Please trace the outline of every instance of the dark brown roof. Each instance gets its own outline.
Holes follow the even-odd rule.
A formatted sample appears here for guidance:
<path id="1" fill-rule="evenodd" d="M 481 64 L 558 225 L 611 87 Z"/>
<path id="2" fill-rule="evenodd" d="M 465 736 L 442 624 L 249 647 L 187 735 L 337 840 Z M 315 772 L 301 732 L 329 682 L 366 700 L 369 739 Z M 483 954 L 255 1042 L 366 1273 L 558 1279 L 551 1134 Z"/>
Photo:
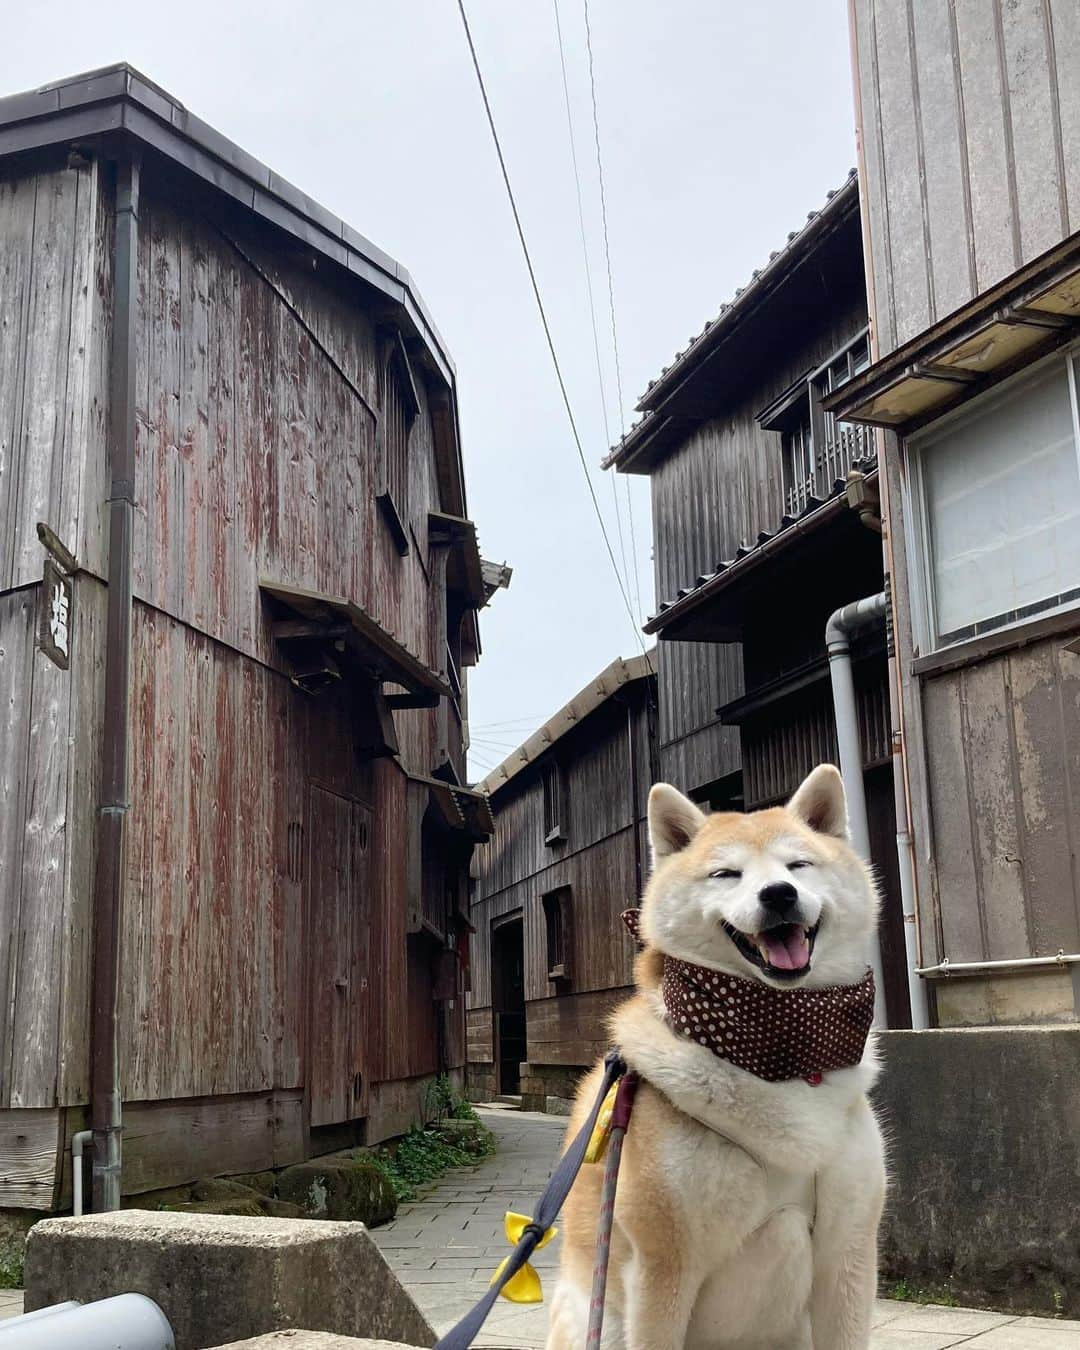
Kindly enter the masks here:
<path id="1" fill-rule="evenodd" d="M 645 633 L 667 636 L 665 631 L 685 620 L 689 614 L 738 586 L 761 565 L 785 551 L 805 534 L 826 525 L 848 509 L 845 482 L 837 478 L 827 498 L 811 497 L 803 510 L 796 515 L 784 514 L 776 530 L 760 532 L 753 544 L 743 543 L 732 558 L 718 561 L 713 571 L 698 576 L 692 585 L 682 588 L 676 596 L 660 604 L 656 615 L 650 617 L 644 628 Z M 739 631 L 722 618 L 717 620 L 713 641 L 738 641 Z M 865 475 L 870 480 L 876 480 L 875 469 Z"/>
<path id="2" fill-rule="evenodd" d="M 744 319 L 783 283 L 803 261 L 812 254 L 822 241 L 850 216 L 859 214 L 857 171 L 853 169 L 842 186 L 828 193 L 825 204 L 819 211 L 809 213 L 806 223 L 798 230 L 790 233 L 784 246 L 771 254 L 768 263 L 753 275 L 751 279 L 688 344 L 648 387 L 636 407 L 645 415 L 631 427 L 603 461 L 603 467 L 627 471 L 643 450 L 664 431 L 667 421 L 665 406 L 696 372 L 704 360 L 717 351 Z"/>

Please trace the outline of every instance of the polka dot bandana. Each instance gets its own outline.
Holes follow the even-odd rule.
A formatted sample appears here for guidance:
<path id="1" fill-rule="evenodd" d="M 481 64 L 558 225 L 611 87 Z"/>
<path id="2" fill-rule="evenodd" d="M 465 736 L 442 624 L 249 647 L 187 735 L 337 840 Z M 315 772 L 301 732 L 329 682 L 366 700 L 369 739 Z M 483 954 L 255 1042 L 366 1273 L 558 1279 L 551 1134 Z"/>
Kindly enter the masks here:
<path id="1" fill-rule="evenodd" d="M 769 1082 L 801 1078 L 816 1085 L 825 1072 L 857 1065 L 862 1058 L 874 1011 L 874 982 L 871 970 L 858 984 L 814 989 L 776 989 L 756 980 L 740 978 L 665 956 L 661 992 L 669 1022 L 675 1032 L 712 1050 L 719 1057 Z M 628 910 L 621 917 L 639 942 L 640 910 Z"/>

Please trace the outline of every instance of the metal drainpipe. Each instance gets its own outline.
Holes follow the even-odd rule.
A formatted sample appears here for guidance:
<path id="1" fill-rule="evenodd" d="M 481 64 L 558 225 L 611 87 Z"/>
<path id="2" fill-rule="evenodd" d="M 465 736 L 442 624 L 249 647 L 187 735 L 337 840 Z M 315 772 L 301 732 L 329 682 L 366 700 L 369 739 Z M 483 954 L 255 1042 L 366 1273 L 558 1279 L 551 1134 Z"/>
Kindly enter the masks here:
<path id="1" fill-rule="evenodd" d="M 912 1028 L 919 1031 L 929 1026 L 926 988 L 917 970 L 923 964 L 912 829 L 911 800 L 901 671 L 896 658 L 890 611 L 888 639 L 888 667 L 893 748 L 893 778 L 897 832 L 896 839 L 903 912 Z M 870 322 L 870 357 L 875 363 L 880 357 L 880 326 L 876 296 L 865 149 L 865 124 L 862 101 L 858 41 L 857 0 L 847 0 L 852 79 L 855 101 L 856 147 L 867 303 Z M 891 497 L 884 433 L 877 428 L 874 438 L 878 464 L 886 586 L 890 586 L 896 574 Z"/>
<path id="2" fill-rule="evenodd" d="M 135 315 L 137 291 L 139 160 L 131 153 L 117 163 L 114 239 L 109 454 L 109 544 L 102 766 L 94 891 L 91 1060 L 91 1122 L 93 1134 L 92 1207 L 96 1213 L 120 1208 L 121 1156 L 121 1105 L 117 1048 L 117 1023 L 119 980 L 119 936 L 123 898 L 126 819 L 129 808 L 129 723 L 132 593 L 132 552 L 135 463 Z"/>
<path id="3" fill-rule="evenodd" d="M 844 780 L 852 845 L 858 854 L 869 864 L 871 856 L 862 762 L 862 752 L 850 653 L 849 633 L 885 616 L 887 609 L 887 595 L 883 592 L 851 603 L 835 611 L 826 624 L 825 637 L 829 661 L 841 773 Z M 879 935 L 875 934 L 871 946 L 871 961 L 876 986 L 875 995 L 874 1026 L 881 1028 L 887 1027 L 882 958 Z"/>
<path id="4" fill-rule="evenodd" d="M 914 844 L 910 826 L 905 757 L 903 751 L 903 721 L 899 703 L 899 681 L 896 668 L 894 632 L 891 607 L 887 615 L 887 642 L 889 677 L 890 713 L 893 746 L 892 765 L 898 870 L 901 898 L 910 1017 L 912 1030 L 925 1030 L 930 1026 L 926 985 L 920 973 L 921 960 L 914 861 Z"/>
<path id="5" fill-rule="evenodd" d="M 632 834 L 634 854 L 635 878 L 635 892 L 634 903 L 638 903 L 641 897 L 644 883 L 642 866 L 640 828 L 639 818 L 640 804 L 638 789 L 638 779 L 639 765 L 634 733 L 634 713 L 632 700 L 628 693 L 625 698 L 629 763 L 631 811 L 632 815 Z"/>

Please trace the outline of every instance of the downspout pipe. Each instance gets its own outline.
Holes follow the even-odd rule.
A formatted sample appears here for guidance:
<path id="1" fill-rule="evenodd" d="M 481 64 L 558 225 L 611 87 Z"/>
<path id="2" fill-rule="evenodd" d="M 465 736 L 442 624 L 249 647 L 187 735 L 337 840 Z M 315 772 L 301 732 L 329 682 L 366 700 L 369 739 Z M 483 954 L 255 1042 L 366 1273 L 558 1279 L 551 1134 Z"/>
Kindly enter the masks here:
<path id="1" fill-rule="evenodd" d="M 871 863 L 870 839 L 863 774 L 863 761 L 850 650 L 850 634 L 886 616 L 888 606 L 887 595 L 883 592 L 853 602 L 834 611 L 826 624 L 825 637 L 829 663 L 841 773 L 844 781 L 851 839 L 854 849 L 865 862 Z M 871 946 L 871 962 L 875 983 L 874 1026 L 883 1029 L 887 1026 L 883 967 L 879 934 L 875 933 Z"/>
<path id="2" fill-rule="evenodd" d="M 920 1031 L 929 1027 L 926 987 L 918 971 L 922 964 L 909 777 L 902 678 L 896 656 L 891 612 L 888 636 L 888 672 L 890 687 L 890 709 L 893 744 L 893 778 L 897 832 L 896 841 L 902 902 L 912 1029 Z M 870 356 L 875 363 L 881 356 L 880 334 L 882 325 L 877 306 L 865 146 L 865 126 L 860 75 L 857 0 L 848 0 L 848 15 L 852 80 L 855 101 L 856 147 L 867 302 L 870 324 Z M 891 585 L 896 574 L 890 483 L 884 432 L 879 427 L 874 433 L 879 473 L 879 487 L 886 586 Z"/>
<path id="3" fill-rule="evenodd" d="M 121 1185 L 121 1103 L 117 1041 L 119 978 L 119 941 L 123 900 L 127 814 L 129 810 L 129 720 L 132 612 L 132 550 L 135 484 L 135 393 L 137 273 L 140 163 L 132 152 L 117 162 L 114 232 L 109 442 L 109 542 L 101 786 L 97 822 L 93 914 L 91 1055 L 92 1206 L 95 1213 L 120 1209 Z"/>

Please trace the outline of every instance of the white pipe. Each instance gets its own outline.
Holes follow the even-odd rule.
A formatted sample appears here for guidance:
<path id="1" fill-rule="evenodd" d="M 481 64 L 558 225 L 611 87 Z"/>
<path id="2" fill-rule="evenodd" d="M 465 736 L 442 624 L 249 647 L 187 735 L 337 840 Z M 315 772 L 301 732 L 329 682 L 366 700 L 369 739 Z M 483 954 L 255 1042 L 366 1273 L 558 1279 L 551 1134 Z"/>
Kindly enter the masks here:
<path id="1" fill-rule="evenodd" d="M 917 969 L 916 973 L 921 976 L 940 976 L 945 977 L 998 970 L 1015 970 L 1080 965 L 1080 954 L 1066 954 L 1062 948 L 1054 957 L 1038 957 L 967 962 L 951 962 L 946 958 L 939 965 Z"/>
<path id="2" fill-rule="evenodd" d="M 73 1135 L 71 1143 L 72 1166 L 73 1204 L 73 1216 L 78 1217 L 83 1215 L 83 1175 L 82 1162 L 84 1145 L 93 1143 L 93 1130 L 82 1130 Z"/>
<path id="3" fill-rule="evenodd" d="M 58 1305 L 0 1323 L 0 1349 L 5 1350 L 175 1350 L 175 1341 L 168 1321 L 159 1306 L 141 1294 L 124 1294 L 80 1306 Z"/>
<path id="4" fill-rule="evenodd" d="M 896 838 L 898 861 L 910 1013 L 913 1030 L 926 1030 L 930 1026 L 925 983 L 921 980 L 918 927 L 917 923 L 912 836 L 899 813 L 906 810 L 906 799 L 902 780 L 903 766 L 894 755 L 893 766 L 894 780 L 897 776 L 902 781 L 894 782 L 898 818 Z"/>
<path id="5" fill-rule="evenodd" d="M 844 781 L 851 839 L 855 851 L 869 864 L 871 856 L 856 699 L 851 665 L 849 633 L 885 616 L 888 600 L 883 592 L 854 602 L 835 611 L 827 622 L 825 634 L 830 670 L 841 775 Z M 871 942 L 870 958 L 875 982 L 874 1027 L 884 1028 L 888 1026 L 884 990 L 884 976 L 879 933 L 875 932 Z"/>

